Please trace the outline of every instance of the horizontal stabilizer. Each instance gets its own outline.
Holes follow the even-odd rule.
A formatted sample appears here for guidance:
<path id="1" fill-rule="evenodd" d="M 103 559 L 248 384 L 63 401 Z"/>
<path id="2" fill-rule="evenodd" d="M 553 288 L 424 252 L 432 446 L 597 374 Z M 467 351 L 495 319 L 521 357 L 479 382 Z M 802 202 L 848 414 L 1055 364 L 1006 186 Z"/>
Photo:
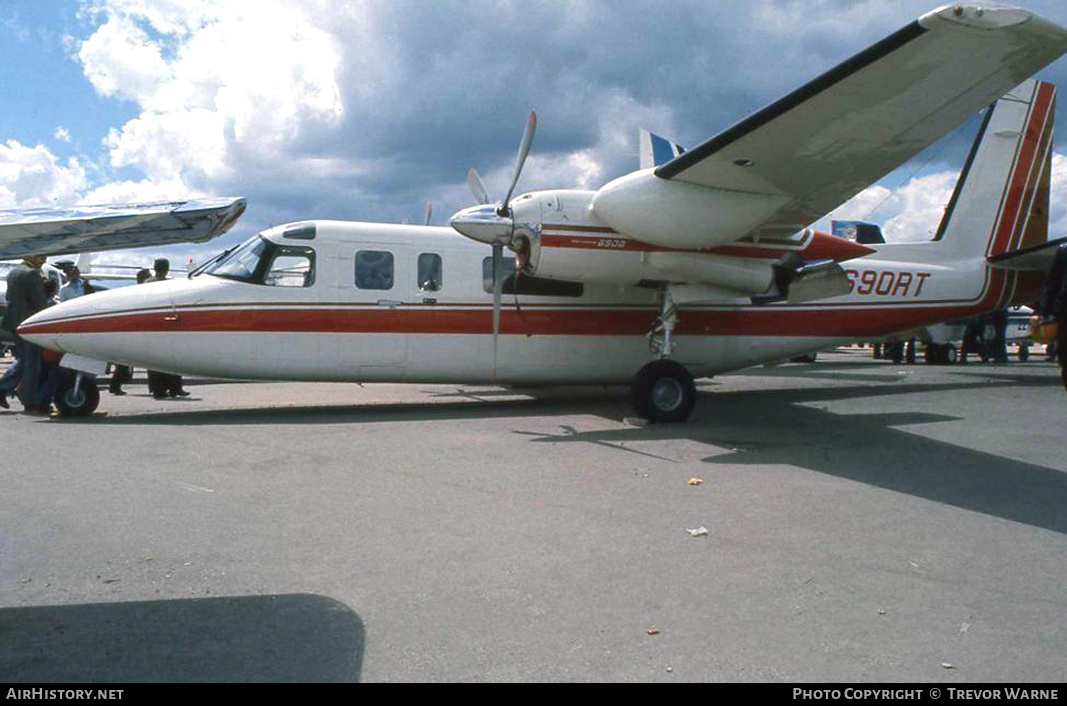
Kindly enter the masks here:
<path id="1" fill-rule="evenodd" d="M 1061 245 L 1067 244 L 1067 235 L 1047 242 L 986 258 L 991 267 L 999 269 L 1017 271 L 1026 271 L 1049 272 L 1056 252 Z"/>

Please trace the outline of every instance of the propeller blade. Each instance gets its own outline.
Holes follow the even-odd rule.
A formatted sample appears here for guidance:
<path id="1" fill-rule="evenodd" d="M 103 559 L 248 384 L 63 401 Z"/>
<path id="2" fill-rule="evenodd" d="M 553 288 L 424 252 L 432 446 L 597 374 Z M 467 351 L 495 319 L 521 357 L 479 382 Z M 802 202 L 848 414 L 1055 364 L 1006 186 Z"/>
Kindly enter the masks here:
<path id="1" fill-rule="evenodd" d="M 491 373 L 491 378 L 495 383 L 496 377 L 498 350 L 498 339 L 500 324 L 500 318 L 503 278 L 502 266 L 504 244 L 496 240 L 492 245 L 492 262 L 494 283 L 493 288 L 493 363 Z"/>
<path id="2" fill-rule="evenodd" d="M 427 201 L 426 205 L 424 225 L 428 226 L 432 225 L 433 207 L 432 201 Z"/>
<path id="3" fill-rule="evenodd" d="M 489 204 L 490 200 L 488 194 L 476 169 L 472 167 L 468 172 L 467 179 L 468 184 L 475 199 L 480 204 Z"/>
<path id="4" fill-rule="evenodd" d="M 536 131 L 537 119 L 535 111 L 531 110 L 528 116 L 527 122 L 519 149 L 512 181 L 506 195 L 497 212 L 502 216 L 507 215 L 508 205 L 511 197 L 519 179 L 523 166 L 528 154 Z"/>

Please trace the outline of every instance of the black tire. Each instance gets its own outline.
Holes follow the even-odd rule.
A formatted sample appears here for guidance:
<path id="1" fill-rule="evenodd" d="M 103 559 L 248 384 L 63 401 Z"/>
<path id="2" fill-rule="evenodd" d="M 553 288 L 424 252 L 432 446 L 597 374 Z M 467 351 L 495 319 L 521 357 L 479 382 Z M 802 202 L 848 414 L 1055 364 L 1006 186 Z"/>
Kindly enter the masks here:
<path id="1" fill-rule="evenodd" d="M 1018 348 L 1017 357 L 1020 362 L 1028 362 L 1030 355 L 1029 346 L 1026 344 L 1020 344 Z"/>
<path id="2" fill-rule="evenodd" d="M 790 362 L 797 363 L 805 363 L 809 364 L 817 362 L 817 353 L 813 353 L 811 354 L 801 355 L 790 358 Z"/>
<path id="3" fill-rule="evenodd" d="M 60 416 L 65 417 L 83 417 L 91 415 L 98 407 L 101 398 L 94 379 L 83 379 L 77 395 L 74 394 L 74 385 L 73 380 L 59 387 L 53 395 L 53 402 Z"/>
<path id="4" fill-rule="evenodd" d="M 631 386 L 631 402 L 638 416 L 654 422 L 684 422 L 690 415 L 696 402 L 696 391 L 693 377 L 683 365 L 671 360 L 658 360 L 644 366 L 636 375 Z"/>
<path id="5" fill-rule="evenodd" d="M 955 364 L 959 362 L 959 356 L 957 348 L 952 343 L 945 345 L 943 356 L 943 362 L 947 364 Z"/>

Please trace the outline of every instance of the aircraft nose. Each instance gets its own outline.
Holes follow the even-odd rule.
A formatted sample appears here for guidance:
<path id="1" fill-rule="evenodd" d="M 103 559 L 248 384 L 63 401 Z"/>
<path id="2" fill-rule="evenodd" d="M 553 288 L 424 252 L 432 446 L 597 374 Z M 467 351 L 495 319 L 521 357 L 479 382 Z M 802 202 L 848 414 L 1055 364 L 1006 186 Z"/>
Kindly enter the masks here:
<path id="1" fill-rule="evenodd" d="M 514 226 L 514 221 L 510 218 L 499 216 L 494 205 L 485 204 L 471 207 L 462 210 L 453 215 L 450 221 L 451 226 L 458 232 L 471 239 L 488 244 L 496 242 L 510 242 Z"/>

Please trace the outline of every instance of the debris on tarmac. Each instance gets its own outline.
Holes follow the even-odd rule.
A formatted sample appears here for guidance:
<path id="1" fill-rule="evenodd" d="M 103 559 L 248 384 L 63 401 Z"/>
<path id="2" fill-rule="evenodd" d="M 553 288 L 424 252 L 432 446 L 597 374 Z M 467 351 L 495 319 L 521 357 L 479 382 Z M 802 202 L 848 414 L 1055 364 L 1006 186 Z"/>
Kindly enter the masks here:
<path id="1" fill-rule="evenodd" d="M 698 486 L 702 484 L 703 480 L 698 477 L 692 477 L 687 480 L 688 485 L 693 486 Z"/>
<path id="2" fill-rule="evenodd" d="M 686 533 L 687 532 L 693 537 L 706 537 L 709 532 L 707 528 L 703 526 L 697 528 L 693 529 L 686 529 Z"/>
<path id="3" fill-rule="evenodd" d="M 657 628 L 653 627 L 647 630 L 647 634 L 651 636 L 659 635 L 661 631 Z"/>
<path id="4" fill-rule="evenodd" d="M 649 420 L 643 418 L 637 417 L 623 417 L 623 423 L 633 427 L 645 427 L 649 425 Z"/>
<path id="5" fill-rule="evenodd" d="M 941 667 L 946 670 L 952 670 L 956 669 L 956 665 L 949 663 L 945 662 L 947 663 L 941 663 Z"/>

